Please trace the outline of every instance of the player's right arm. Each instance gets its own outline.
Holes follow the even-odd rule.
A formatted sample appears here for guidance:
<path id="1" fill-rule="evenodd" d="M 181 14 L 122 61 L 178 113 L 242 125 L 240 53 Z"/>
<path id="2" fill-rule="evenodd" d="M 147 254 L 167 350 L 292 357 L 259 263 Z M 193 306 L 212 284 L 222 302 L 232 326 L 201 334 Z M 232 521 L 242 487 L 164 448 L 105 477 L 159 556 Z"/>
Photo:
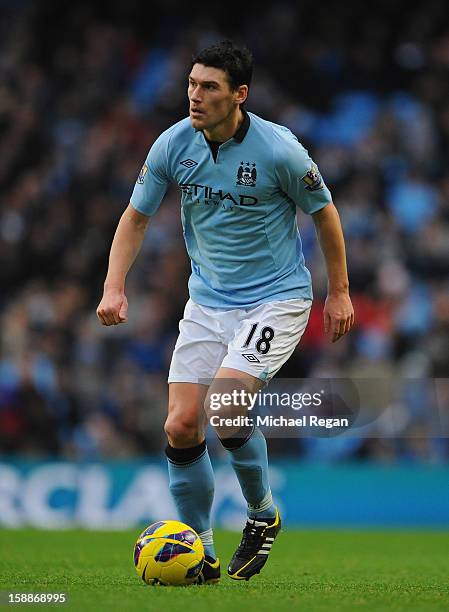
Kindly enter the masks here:
<path id="1" fill-rule="evenodd" d="M 104 293 L 96 312 L 98 318 L 102 324 L 108 326 L 126 322 L 127 318 L 128 304 L 125 292 L 125 278 L 141 247 L 145 232 L 151 216 L 155 214 L 167 190 L 171 178 L 167 162 L 167 149 L 170 129 L 162 134 L 154 143 L 140 172 L 132 194 L 130 203 L 122 215 L 116 230 L 110 252 L 108 270 L 104 286 Z"/>
<path id="2" fill-rule="evenodd" d="M 108 326 L 126 322 L 127 318 L 128 303 L 125 293 L 125 282 L 126 276 L 138 253 L 139 253 L 150 217 L 139 212 L 130 203 L 121 217 L 116 230 L 110 251 L 108 271 L 105 279 L 103 296 L 97 309 L 97 316 L 102 324 Z"/>

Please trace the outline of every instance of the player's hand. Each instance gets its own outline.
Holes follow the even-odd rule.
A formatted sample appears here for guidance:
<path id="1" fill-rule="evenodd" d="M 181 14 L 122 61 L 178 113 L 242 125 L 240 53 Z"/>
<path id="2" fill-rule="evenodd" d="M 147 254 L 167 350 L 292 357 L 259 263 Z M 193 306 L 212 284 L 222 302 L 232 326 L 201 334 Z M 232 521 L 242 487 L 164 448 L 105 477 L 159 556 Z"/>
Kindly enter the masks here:
<path id="1" fill-rule="evenodd" d="M 330 337 L 331 341 L 335 342 L 350 330 L 354 322 L 354 312 L 349 293 L 345 292 L 335 294 L 331 294 L 327 296 L 323 313 L 324 321 L 324 330 L 326 335 Z"/>
<path id="2" fill-rule="evenodd" d="M 102 325 L 108 326 L 113 325 L 117 325 L 127 321 L 128 302 L 125 294 L 122 290 L 113 288 L 105 290 L 102 298 L 96 312 L 98 318 Z"/>

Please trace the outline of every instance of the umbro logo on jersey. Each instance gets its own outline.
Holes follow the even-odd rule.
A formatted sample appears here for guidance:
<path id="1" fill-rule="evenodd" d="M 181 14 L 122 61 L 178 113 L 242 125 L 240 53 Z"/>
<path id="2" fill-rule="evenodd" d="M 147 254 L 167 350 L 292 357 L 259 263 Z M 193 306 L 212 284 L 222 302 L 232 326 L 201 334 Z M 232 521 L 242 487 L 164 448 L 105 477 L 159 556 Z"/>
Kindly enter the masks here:
<path id="1" fill-rule="evenodd" d="M 187 168 L 191 168 L 198 165 L 198 162 L 195 161 L 189 158 L 187 159 L 182 161 L 179 163 Z"/>
<path id="2" fill-rule="evenodd" d="M 245 359 L 251 363 L 260 363 L 260 361 L 254 354 L 248 353 L 242 353 L 242 355 Z"/>
<path id="3" fill-rule="evenodd" d="M 255 163 L 246 162 L 246 164 L 242 161 L 238 169 L 237 174 L 237 180 L 236 184 L 244 186 L 256 186 L 257 172 Z"/>

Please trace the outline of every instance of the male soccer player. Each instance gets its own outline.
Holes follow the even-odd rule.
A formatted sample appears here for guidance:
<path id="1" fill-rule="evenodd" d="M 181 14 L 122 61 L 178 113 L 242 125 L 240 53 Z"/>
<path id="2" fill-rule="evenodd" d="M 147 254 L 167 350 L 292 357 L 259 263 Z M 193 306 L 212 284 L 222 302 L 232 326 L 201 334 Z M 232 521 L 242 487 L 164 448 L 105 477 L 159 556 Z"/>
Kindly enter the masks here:
<path id="1" fill-rule="evenodd" d="M 223 389 L 223 382 L 233 380 L 236 386 L 255 393 L 270 380 L 292 354 L 306 327 L 311 307 L 311 279 L 304 262 L 296 220 L 296 207 L 313 216 L 328 272 L 328 293 L 324 310 L 324 330 L 334 342 L 349 331 L 353 322 L 353 310 L 349 296 L 344 240 L 337 211 L 318 169 L 294 135 L 286 128 L 266 121 L 244 109 L 252 74 L 251 52 L 228 41 L 207 48 L 194 57 L 188 80 L 189 116 L 167 129 L 154 143 L 139 175 L 130 202 L 120 219 L 112 245 L 103 296 L 96 313 L 104 326 L 126 322 L 128 305 L 125 293 L 125 277 L 140 248 L 148 222 L 157 211 L 171 181 L 179 185 L 181 192 L 181 212 L 184 236 L 192 268 L 189 284 L 190 299 L 186 305 L 170 368 L 168 417 L 165 425 L 170 488 L 181 520 L 199 532 L 207 555 L 200 581 L 214 583 L 220 578 L 220 566 L 214 548 L 210 514 L 214 491 L 214 477 L 205 441 L 203 412 L 209 413 L 211 392 Z M 228 566 L 228 575 L 237 580 L 248 579 L 262 569 L 281 524 L 269 487 L 266 440 L 260 430 L 248 424 L 229 437 L 225 428 L 216 431 L 229 456 L 248 506 L 248 518 L 240 544 Z"/>

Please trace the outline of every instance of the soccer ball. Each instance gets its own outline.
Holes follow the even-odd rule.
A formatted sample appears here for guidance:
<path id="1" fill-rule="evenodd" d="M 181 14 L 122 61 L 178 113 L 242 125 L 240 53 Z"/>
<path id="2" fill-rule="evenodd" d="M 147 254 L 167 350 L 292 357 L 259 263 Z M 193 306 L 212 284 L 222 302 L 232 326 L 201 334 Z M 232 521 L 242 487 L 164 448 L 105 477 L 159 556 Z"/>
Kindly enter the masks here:
<path id="1" fill-rule="evenodd" d="M 150 525 L 140 534 L 134 548 L 134 563 L 137 572 L 144 582 L 150 585 L 159 584 L 177 586 L 192 584 L 196 581 L 204 563 L 204 550 L 202 542 L 198 535 L 192 528 L 185 524 L 177 521 L 171 520 L 167 521 L 160 521 Z"/>

